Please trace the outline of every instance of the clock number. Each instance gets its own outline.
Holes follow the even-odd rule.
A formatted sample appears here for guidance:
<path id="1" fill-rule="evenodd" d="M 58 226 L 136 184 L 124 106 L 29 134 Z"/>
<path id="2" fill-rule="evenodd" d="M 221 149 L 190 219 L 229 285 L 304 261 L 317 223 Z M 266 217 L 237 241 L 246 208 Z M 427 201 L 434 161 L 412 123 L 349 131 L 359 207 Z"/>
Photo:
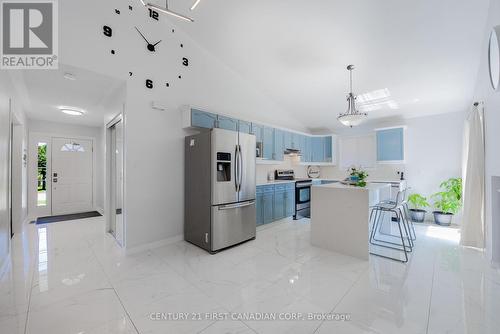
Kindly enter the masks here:
<path id="1" fill-rule="evenodd" d="M 149 79 L 147 79 L 146 82 L 146 87 L 150 89 L 154 88 L 153 87 L 153 81 Z"/>
<path id="2" fill-rule="evenodd" d="M 158 21 L 159 19 L 159 13 L 150 8 L 148 8 L 149 12 L 149 14 L 150 18 L 151 18 Z"/>
<path id="3" fill-rule="evenodd" d="M 103 34 L 108 37 L 111 37 L 112 35 L 112 28 L 111 28 L 108 26 L 103 26 Z"/>
<path id="4" fill-rule="evenodd" d="M 182 60 L 182 64 L 185 66 L 188 66 L 189 64 L 189 62 L 187 58 L 183 58 Z"/>

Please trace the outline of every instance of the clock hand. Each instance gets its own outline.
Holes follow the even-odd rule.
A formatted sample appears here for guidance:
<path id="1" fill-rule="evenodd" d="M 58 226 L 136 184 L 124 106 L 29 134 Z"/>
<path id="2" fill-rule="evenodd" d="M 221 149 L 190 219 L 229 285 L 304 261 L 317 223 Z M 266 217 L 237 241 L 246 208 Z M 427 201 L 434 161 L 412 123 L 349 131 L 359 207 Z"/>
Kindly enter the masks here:
<path id="1" fill-rule="evenodd" d="M 136 26 L 135 28 L 142 37 L 147 43 L 149 46 L 150 43 L 149 42 L 139 30 Z"/>
<path id="2" fill-rule="evenodd" d="M 155 46 L 161 42 L 163 40 L 161 40 L 159 41 L 152 45 Z"/>

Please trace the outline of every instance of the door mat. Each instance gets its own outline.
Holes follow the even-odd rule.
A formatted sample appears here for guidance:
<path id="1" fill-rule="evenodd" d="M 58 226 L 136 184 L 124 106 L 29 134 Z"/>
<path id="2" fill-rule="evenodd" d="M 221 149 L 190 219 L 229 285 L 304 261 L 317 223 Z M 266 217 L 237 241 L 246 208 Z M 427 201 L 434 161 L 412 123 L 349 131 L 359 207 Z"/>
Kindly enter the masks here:
<path id="1" fill-rule="evenodd" d="M 86 212 L 82 213 L 72 214 L 53 216 L 41 217 L 37 218 L 36 222 L 37 226 L 39 224 L 44 224 L 64 221 L 81 219 L 94 217 L 98 217 L 102 216 L 99 212 L 95 211 L 91 211 L 93 212 Z"/>

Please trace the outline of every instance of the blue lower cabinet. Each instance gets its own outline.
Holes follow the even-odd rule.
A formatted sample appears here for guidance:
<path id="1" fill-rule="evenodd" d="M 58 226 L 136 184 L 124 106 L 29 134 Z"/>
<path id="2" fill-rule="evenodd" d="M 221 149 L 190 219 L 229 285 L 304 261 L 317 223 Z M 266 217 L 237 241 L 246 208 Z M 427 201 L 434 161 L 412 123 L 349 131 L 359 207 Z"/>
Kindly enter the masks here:
<path id="1" fill-rule="evenodd" d="M 264 224 L 263 204 L 264 199 L 263 192 L 263 187 L 259 186 L 256 189 L 256 225 L 258 226 Z"/>
<path id="2" fill-rule="evenodd" d="M 257 226 L 270 223 L 284 218 L 293 216 L 295 209 L 295 183 L 291 182 L 291 183 L 271 185 L 265 185 L 257 186 L 256 191 L 256 222 Z"/>
<path id="3" fill-rule="evenodd" d="M 294 183 L 290 183 L 286 185 L 285 194 L 285 217 L 289 217 L 294 215 L 295 211 L 295 185 Z"/>
<path id="4" fill-rule="evenodd" d="M 274 200 L 274 192 L 272 193 L 264 193 L 263 196 L 263 223 L 266 224 L 270 223 L 274 221 L 274 214 L 273 210 Z"/>
<path id="5" fill-rule="evenodd" d="M 274 220 L 277 220 L 285 218 L 285 197 L 286 189 L 285 185 L 277 185 L 275 186 L 274 199 L 274 211 L 273 216 Z"/>

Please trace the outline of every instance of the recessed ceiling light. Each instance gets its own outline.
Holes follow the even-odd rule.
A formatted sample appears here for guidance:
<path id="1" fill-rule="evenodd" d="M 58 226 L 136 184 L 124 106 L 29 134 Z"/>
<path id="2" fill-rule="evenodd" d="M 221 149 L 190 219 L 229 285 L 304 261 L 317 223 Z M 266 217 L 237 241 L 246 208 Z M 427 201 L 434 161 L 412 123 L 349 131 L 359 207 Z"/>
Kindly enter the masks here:
<path id="1" fill-rule="evenodd" d="M 67 107 L 63 107 L 59 108 L 61 112 L 62 112 L 68 115 L 75 116 L 81 116 L 85 113 L 83 110 L 75 108 Z"/>
<path id="2" fill-rule="evenodd" d="M 76 81 L 76 76 L 74 74 L 67 72 L 65 73 L 64 74 L 64 78 L 70 80 L 74 81 L 75 79 Z"/>

